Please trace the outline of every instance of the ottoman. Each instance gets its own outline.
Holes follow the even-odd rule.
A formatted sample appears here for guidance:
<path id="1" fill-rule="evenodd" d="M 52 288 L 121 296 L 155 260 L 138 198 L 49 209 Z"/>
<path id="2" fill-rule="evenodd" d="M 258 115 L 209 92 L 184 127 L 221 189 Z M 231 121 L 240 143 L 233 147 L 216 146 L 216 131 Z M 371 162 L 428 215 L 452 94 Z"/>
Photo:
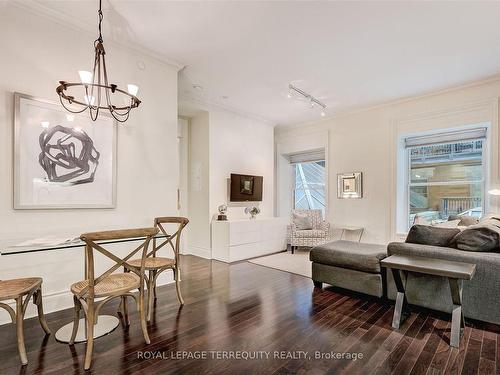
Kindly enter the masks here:
<path id="1" fill-rule="evenodd" d="M 363 243 L 341 240 L 327 243 L 313 247 L 310 253 L 310 259 L 312 262 L 312 279 L 315 286 L 320 287 L 325 283 L 338 287 L 382 298 L 385 294 L 385 272 L 381 272 L 380 260 L 384 259 L 387 255 L 387 247 L 384 245 Z"/>

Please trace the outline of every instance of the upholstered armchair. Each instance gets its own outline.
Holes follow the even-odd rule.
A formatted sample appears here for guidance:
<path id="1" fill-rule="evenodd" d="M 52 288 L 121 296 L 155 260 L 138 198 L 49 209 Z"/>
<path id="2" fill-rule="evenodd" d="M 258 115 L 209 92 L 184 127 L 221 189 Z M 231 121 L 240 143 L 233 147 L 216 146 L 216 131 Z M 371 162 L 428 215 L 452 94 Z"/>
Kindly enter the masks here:
<path id="1" fill-rule="evenodd" d="M 292 255 L 296 247 L 300 246 L 311 247 L 327 242 L 329 238 L 329 234 L 330 224 L 322 219 L 322 210 L 302 210 L 298 209 L 292 210 L 291 219 L 291 223 L 289 227 L 290 240 Z"/>

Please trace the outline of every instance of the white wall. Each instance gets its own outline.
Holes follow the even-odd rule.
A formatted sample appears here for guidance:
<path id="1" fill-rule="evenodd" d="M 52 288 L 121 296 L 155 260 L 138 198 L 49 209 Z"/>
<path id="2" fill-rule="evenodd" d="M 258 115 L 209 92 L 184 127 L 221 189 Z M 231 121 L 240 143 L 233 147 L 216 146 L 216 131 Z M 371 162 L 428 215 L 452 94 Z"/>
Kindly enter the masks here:
<path id="1" fill-rule="evenodd" d="M 140 86 L 139 97 L 143 102 L 138 110 L 134 110 L 126 124 L 119 126 L 118 135 L 117 209 L 43 210 L 13 210 L 13 92 L 19 92 L 56 101 L 55 87 L 59 80 L 78 80 L 77 69 L 90 69 L 93 62 L 93 35 L 62 26 L 54 21 L 20 10 L 9 4 L 3 4 L 0 14 L 0 49 L 2 53 L 2 64 L 0 72 L 0 241 L 54 234 L 70 234 L 77 235 L 85 231 L 144 226 L 151 226 L 154 216 L 176 214 L 176 193 L 178 178 L 178 159 L 176 147 L 177 123 L 177 69 L 150 57 L 126 50 L 105 42 L 108 71 L 111 80 L 122 86 L 128 82 L 136 83 Z M 46 311 L 71 306 L 72 300 L 67 292 L 71 283 L 83 276 L 83 255 L 81 249 L 68 251 L 4 256 L 0 256 L 0 279 L 36 275 L 43 276 Z M 144 71 L 137 68 L 140 60 L 146 65 Z M 3 321 L 7 315 L 1 315 Z"/>
<path id="2" fill-rule="evenodd" d="M 226 110 L 209 106 L 199 105 L 196 114 L 191 114 L 189 132 L 190 136 L 189 151 L 190 158 L 189 167 L 190 182 L 189 193 L 189 210 L 190 226 L 188 234 L 188 252 L 194 255 L 211 258 L 211 219 L 218 214 L 218 205 L 228 204 L 228 219 L 235 219 L 249 216 L 244 214 L 244 208 L 249 205 L 259 206 L 261 210 L 261 217 L 272 217 L 274 201 L 274 129 L 272 125 Z M 228 179 L 231 173 L 251 174 L 263 176 L 263 202 L 230 203 L 228 196 Z M 194 104 L 190 103 L 191 111 Z"/>
<path id="3" fill-rule="evenodd" d="M 207 258 L 211 258 L 210 231 L 210 222 L 211 216 L 209 208 L 210 204 L 209 163 L 209 116 L 208 112 L 203 111 L 190 119 L 189 134 L 189 179 L 188 216 L 190 220 L 188 236 L 188 252 L 194 254 Z"/>
<path id="4" fill-rule="evenodd" d="M 226 111 L 218 110 L 211 110 L 210 115 L 210 212 L 216 215 L 218 206 L 222 204 L 228 204 L 228 218 L 241 218 L 247 216 L 244 212 L 244 207 L 257 205 L 261 210 L 260 216 L 265 217 L 273 216 L 274 174 L 274 129 L 270 125 Z M 228 179 L 232 173 L 255 175 L 263 176 L 263 202 L 232 203 L 228 202 Z"/>
<path id="5" fill-rule="evenodd" d="M 279 128 L 276 132 L 276 144 L 283 148 L 288 144 L 304 144 L 305 149 L 312 138 L 321 133 L 328 132 L 328 145 L 329 199 L 328 220 L 335 225 L 361 226 L 365 228 L 363 242 L 385 243 L 397 237 L 396 222 L 397 211 L 396 198 L 396 188 L 397 176 L 396 169 L 397 139 L 402 135 L 416 132 L 459 127 L 482 123 L 490 123 L 489 157 L 490 183 L 498 183 L 498 100 L 500 92 L 500 79 L 492 81 L 391 104 L 329 119 L 313 124 L 289 128 Z M 336 198 L 336 173 L 350 172 L 363 171 L 364 198 L 357 200 L 342 200 Z M 495 201 L 490 197 L 490 210 L 496 210 Z M 282 188 L 277 186 L 278 191 Z"/>

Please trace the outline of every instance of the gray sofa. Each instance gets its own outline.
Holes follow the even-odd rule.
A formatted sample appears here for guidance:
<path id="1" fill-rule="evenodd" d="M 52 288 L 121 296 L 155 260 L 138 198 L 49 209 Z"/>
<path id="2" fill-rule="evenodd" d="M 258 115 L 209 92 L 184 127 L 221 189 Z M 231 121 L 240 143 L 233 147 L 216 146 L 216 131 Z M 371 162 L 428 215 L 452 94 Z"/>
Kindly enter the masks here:
<path id="1" fill-rule="evenodd" d="M 463 281 L 463 309 L 465 317 L 493 323 L 500 324 L 500 217 L 486 217 L 481 222 L 459 229 L 441 228 L 417 225 L 411 228 L 405 243 L 393 242 L 387 246 L 346 241 L 336 241 L 314 247 L 309 255 L 312 262 L 312 278 L 315 286 L 320 287 L 323 283 L 379 297 L 386 296 L 391 299 L 395 299 L 396 289 L 391 273 L 380 267 L 380 260 L 395 254 L 428 257 L 476 264 L 476 272 L 472 281 Z M 445 312 L 451 312 L 452 304 L 448 280 L 444 278 L 409 273 L 406 285 L 406 293 L 409 303 Z"/>
<path id="2" fill-rule="evenodd" d="M 464 281 L 463 288 L 463 309 L 465 317 L 493 323 L 500 324 L 500 252 L 486 252 L 466 251 L 448 247 L 443 247 L 409 243 L 399 243 L 395 242 L 389 244 L 387 250 L 389 255 L 397 254 L 430 257 L 440 259 L 472 263 L 476 264 L 476 272 L 474 278 L 470 281 Z M 452 306 L 451 296 L 447 279 L 438 277 L 431 277 L 414 274 L 409 274 L 406 286 L 408 303 L 446 312 L 451 312 Z M 388 295 L 390 299 L 395 299 L 396 290 L 390 271 L 387 276 L 388 284 Z"/>

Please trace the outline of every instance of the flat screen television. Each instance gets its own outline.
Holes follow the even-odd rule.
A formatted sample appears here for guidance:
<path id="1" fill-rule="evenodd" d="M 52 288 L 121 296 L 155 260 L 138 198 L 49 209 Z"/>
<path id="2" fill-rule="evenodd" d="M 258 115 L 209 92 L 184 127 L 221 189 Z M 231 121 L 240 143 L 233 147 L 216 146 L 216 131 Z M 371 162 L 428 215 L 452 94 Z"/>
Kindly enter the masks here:
<path id="1" fill-rule="evenodd" d="M 238 174 L 231 174 L 230 180 L 230 201 L 233 202 L 258 201 L 262 201 L 263 177 L 261 176 L 257 176 Z"/>

